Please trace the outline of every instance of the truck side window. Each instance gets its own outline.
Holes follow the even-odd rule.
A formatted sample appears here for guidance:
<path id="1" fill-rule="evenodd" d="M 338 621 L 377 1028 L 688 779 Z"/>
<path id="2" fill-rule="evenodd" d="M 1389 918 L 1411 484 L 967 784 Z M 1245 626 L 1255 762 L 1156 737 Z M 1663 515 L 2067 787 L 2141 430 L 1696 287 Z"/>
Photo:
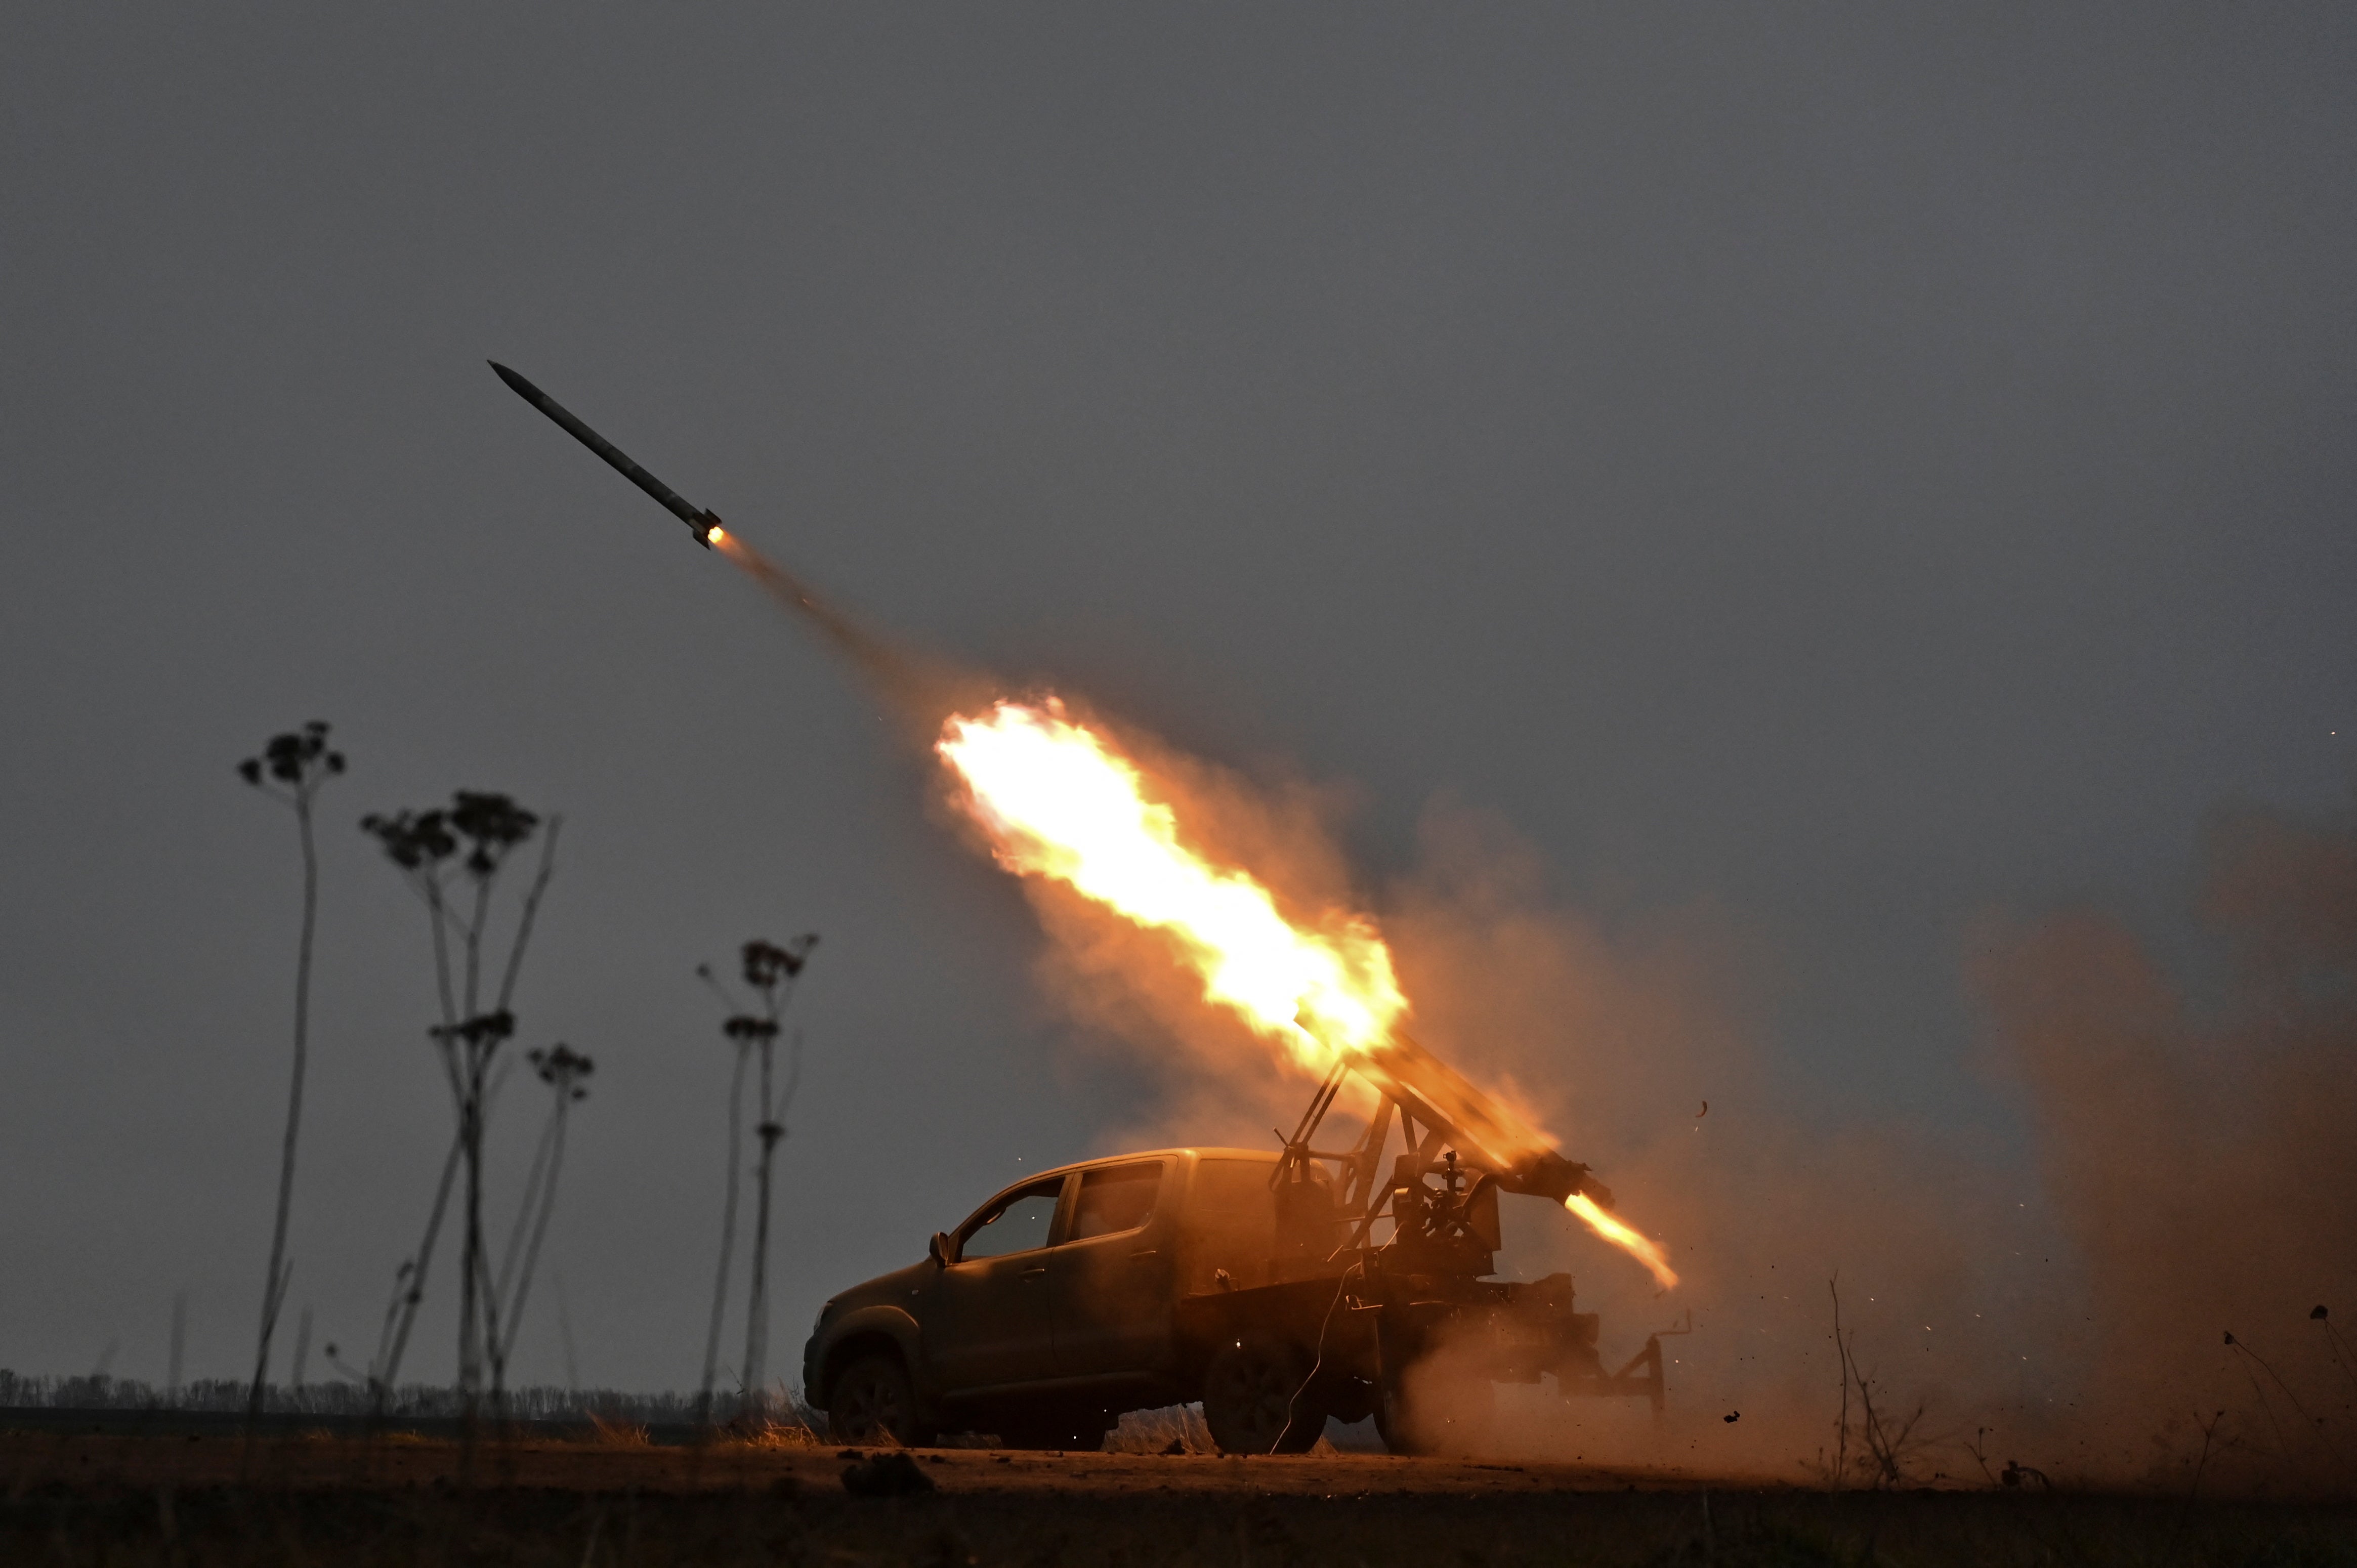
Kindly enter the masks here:
<path id="1" fill-rule="evenodd" d="M 1079 1240 L 1140 1229 L 1151 1219 L 1157 1201 L 1163 1170 L 1159 1161 L 1088 1170 L 1083 1173 L 1074 1222 L 1068 1240 Z"/>
<path id="2" fill-rule="evenodd" d="M 969 1222 L 961 1234 L 960 1260 L 998 1257 L 1045 1247 L 1064 1181 L 1060 1177 L 1041 1181 L 1006 1196 Z"/>

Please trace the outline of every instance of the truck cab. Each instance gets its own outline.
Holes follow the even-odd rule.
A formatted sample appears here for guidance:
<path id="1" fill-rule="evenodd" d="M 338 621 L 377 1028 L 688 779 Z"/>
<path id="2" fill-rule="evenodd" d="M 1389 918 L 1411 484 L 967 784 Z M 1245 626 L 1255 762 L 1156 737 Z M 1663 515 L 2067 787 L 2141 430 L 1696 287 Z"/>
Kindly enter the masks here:
<path id="1" fill-rule="evenodd" d="M 927 1260 L 846 1291 L 826 1304 L 804 1353 L 803 1382 L 841 1437 L 883 1424 L 903 1442 L 918 1441 L 948 1424 L 997 1432 L 1012 1445 L 1093 1446 L 1123 1410 L 1169 1404 L 1192 1396 L 1176 1321 L 1178 1299 L 1260 1249 L 1251 1231 L 1252 1192 L 1265 1196 L 1275 1156 L 1258 1151 L 1169 1148 L 1067 1166 L 1027 1178 L 994 1195 L 952 1230 L 934 1235 Z"/>

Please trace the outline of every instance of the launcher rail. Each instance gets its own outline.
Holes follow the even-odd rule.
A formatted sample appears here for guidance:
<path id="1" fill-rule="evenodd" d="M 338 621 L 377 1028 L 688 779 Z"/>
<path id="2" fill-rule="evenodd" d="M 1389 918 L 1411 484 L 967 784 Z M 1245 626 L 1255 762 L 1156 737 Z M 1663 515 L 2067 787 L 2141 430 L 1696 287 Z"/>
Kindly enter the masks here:
<path id="1" fill-rule="evenodd" d="M 1613 1197 L 1587 1165 L 1561 1155 L 1540 1134 L 1412 1039 L 1395 1033 L 1380 1051 L 1329 1047 L 1334 1060 L 1305 1108 L 1272 1173 L 1281 1237 L 1289 1235 L 1306 1277 L 1342 1278 L 1342 1295 L 1375 1329 L 1364 1351 L 1379 1383 L 1385 1367 L 1426 1351 L 1445 1322 L 1478 1318 L 1487 1326 L 1495 1380 L 1532 1382 L 1547 1372 L 1566 1398 L 1643 1398 L 1660 1416 L 1667 1400 L 1662 1337 L 1691 1332 L 1691 1324 L 1655 1331 L 1619 1370 L 1607 1373 L 1596 1351 L 1598 1318 L 1575 1311 L 1570 1276 L 1512 1283 L 1489 1280 L 1501 1244 L 1497 1199 L 1501 1191 L 1565 1202 L 1577 1193 L 1609 1209 Z M 1347 1148 L 1319 1148 L 1315 1142 L 1347 1079 L 1355 1072 L 1377 1093 L 1378 1103 L 1360 1137 Z M 1396 1128 L 1402 1150 L 1384 1164 Z M 1378 1243 L 1378 1225 L 1387 1219 L 1391 1231 Z"/>

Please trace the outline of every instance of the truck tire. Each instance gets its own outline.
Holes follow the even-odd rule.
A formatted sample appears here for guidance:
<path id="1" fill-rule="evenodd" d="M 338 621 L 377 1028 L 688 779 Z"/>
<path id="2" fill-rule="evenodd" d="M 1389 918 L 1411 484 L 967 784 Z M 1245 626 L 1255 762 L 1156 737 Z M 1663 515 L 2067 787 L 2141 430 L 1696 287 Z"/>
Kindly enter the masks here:
<path id="1" fill-rule="evenodd" d="M 1253 1455 L 1307 1452 L 1323 1433 L 1326 1423 L 1324 1403 L 1308 1385 L 1313 1365 L 1297 1347 L 1277 1340 L 1249 1338 L 1224 1345 L 1207 1363 L 1201 1400 L 1207 1428 L 1222 1454 Z"/>
<path id="2" fill-rule="evenodd" d="M 1405 1455 L 1464 1455 L 1487 1450 L 1495 1428 L 1495 1385 L 1485 1379 L 1435 1387 L 1427 1383 L 1418 1387 L 1411 1398 L 1403 1387 L 1404 1377 L 1384 1377 L 1376 1387 L 1373 1413 L 1379 1435 L 1391 1454 Z"/>
<path id="3" fill-rule="evenodd" d="M 920 1417 L 911 1380 L 898 1357 L 879 1352 L 860 1357 L 837 1374 L 829 1391 L 828 1422 L 831 1441 L 851 1444 L 871 1444 L 888 1440 L 906 1447 L 928 1445 L 935 1435 Z"/>

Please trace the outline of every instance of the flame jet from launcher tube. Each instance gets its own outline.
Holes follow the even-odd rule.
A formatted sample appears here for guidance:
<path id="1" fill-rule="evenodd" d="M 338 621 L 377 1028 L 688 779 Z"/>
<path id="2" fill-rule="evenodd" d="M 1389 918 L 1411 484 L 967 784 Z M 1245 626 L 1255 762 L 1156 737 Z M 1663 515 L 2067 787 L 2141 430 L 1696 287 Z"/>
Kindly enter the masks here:
<path id="1" fill-rule="evenodd" d="M 503 383 L 684 523 L 698 544 L 719 550 L 780 603 L 808 618 L 831 643 L 875 679 L 897 706 L 929 722 L 949 704 L 945 674 L 925 669 L 822 600 L 793 574 L 775 564 L 726 530 L 717 513 L 693 505 L 526 378 L 497 361 L 487 361 Z"/>

